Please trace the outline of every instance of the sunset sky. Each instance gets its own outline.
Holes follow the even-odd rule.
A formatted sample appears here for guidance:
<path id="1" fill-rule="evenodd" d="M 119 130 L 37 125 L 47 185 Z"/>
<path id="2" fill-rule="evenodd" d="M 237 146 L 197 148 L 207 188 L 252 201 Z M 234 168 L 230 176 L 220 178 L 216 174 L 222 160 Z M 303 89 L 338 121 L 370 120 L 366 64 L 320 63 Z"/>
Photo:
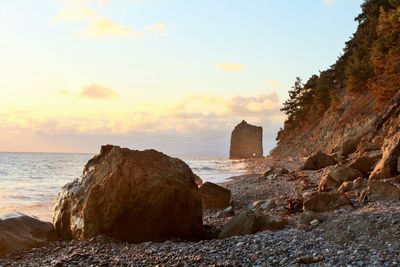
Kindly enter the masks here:
<path id="1" fill-rule="evenodd" d="M 242 119 L 264 127 L 265 153 L 273 147 L 277 130 L 282 126 L 284 118 L 279 109 L 297 75 L 305 79 L 332 64 L 340 54 L 345 44 L 357 27 L 354 18 L 360 11 L 361 0 L 107 0 L 0 0 L 0 151 L 83 152 L 97 152 L 101 144 L 109 143 L 137 149 L 152 148 L 177 156 L 228 156 L 230 132 Z"/>

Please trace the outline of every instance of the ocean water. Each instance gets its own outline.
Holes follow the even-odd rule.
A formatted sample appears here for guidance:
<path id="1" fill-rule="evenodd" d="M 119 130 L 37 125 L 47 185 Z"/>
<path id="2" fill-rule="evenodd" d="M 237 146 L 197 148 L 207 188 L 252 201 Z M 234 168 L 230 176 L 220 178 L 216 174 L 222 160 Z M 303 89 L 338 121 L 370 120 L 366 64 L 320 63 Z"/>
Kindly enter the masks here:
<path id="1" fill-rule="evenodd" d="M 87 161 L 94 156 L 91 154 L 67 154 L 45 153 L 0 153 L 0 215 L 11 212 L 22 212 L 26 214 L 35 216 L 43 220 L 51 220 L 53 208 L 58 194 L 61 190 L 62 186 L 80 176 Z M 242 161 L 233 161 L 225 159 L 209 158 L 182 158 L 192 169 L 199 176 L 205 181 L 210 181 L 216 183 L 225 182 L 229 177 L 240 175 L 245 173 L 245 163 Z"/>

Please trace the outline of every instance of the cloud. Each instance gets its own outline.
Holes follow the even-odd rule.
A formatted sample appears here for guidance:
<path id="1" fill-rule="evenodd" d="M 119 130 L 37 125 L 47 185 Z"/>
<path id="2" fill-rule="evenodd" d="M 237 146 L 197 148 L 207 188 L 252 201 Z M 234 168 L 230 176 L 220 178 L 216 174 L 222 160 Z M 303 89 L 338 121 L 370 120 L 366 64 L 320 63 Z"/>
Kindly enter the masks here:
<path id="1" fill-rule="evenodd" d="M 323 3 L 329 6 L 332 6 L 336 4 L 337 0 L 323 0 Z"/>
<path id="2" fill-rule="evenodd" d="M 80 94 L 80 96 L 84 98 L 97 99 L 112 99 L 117 97 L 118 95 L 115 91 L 107 87 L 101 85 L 95 84 L 90 84 L 92 85 L 85 86 L 82 90 Z"/>
<path id="3" fill-rule="evenodd" d="M 142 34 L 129 27 L 123 25 L 110 20 L 104 17 L 99 17 L 90 21 L 88 25 L 80 32 L 80 35 L 87 37 L 105 37 L 120 36 L 137 37 L 142 35 Z"/>
<path id="4" fill-rule="evenodd" d="M 225 64 L 220 64 L 216 66 L 221 70 L 228 72 L 237 72 L 242 71 L 246 68 L 245 67 L 243 64 L 233 63 L 223 63 Z"/>
<path id="5" fill-rule="evenodd" d="M 87 23 L 83 29 L 79 33 L 80 36 L 92 38 L 95 37 L 119 37 L 123 36 L 130 37 L 137 37 L 142 35 L 140 32 L 136 31 L 132 28 L 121 24 L 105 17 L 101 15 L 93 9 L 81 6 L 77 6 L 73 5 L 72 6 L 66 5 L 61 10 L 55 17 L 55 20 L 59 22 L 71 22 L 73 23 L 85 21 Z M 89 1 L 81 1 L 84 2 L 91 2 Z"/>
<path id="6" fill-rule="evenodd" d="M 137 110 L 133 111 L 128 108 L 111 111 L 103 105 L 101 109 L 76 113 L 73 109 L 57 114 L 47 112 L 42 114 L 23 111 L 0 114 L 5 120 L 0 120 L 0 133 L 7 138 L 0 139 L 0 149 L 7 150 L 13 149 L 43 151 L 91 152 L 97 152 L 101 144 L 110 143 L 137 149 L 154 148 L 173 155 L 208 156 L 226 156 L 229 151 L 229 141 L 231 132 L 235 125 L 244 119 L 250 123 L 263 126 L 266 152 L 274 146 L 276 133 L 282 125 L 284 117 L 279 110 L 280 105 L 276 92 L 252 97 L 248 96 L 232 96 L 228 97 L 202 94 L 190 95 L 183 97 L 171 105 L 166 106 L 159 103 L 152 103 L 141 106 L 136 105 Z M 115 96 L 115 92 L 107 87 L 93 84 L 82 89 L 81 96 L 97 99 L 106 99 Z M 16 142 L 24 136 L 31 138 L 26 145 Z"/>
<path id="7" fill-rule="evenodd" d="M 109 0 L 60 0 L 60 2 L 64 5 L 68 6 L 69 5 L 81 5 L 93 3 L 98 4 L 103 6 L 108 4 L 111 1 Z"/>
<path id="8" fill-rule="evenodd" d="M 155 32 L 164 33 L 166 32 L 166 28 L 162 23 L 158 22 L 156 23 L 155 23 L 151 25 L 146 26 L 146 28 L 148 31 Z"/>
<path id="9" fill-rule="evenodd" d="M 69 6 L 65 7 L 56 15 L 55 20 L 58 21 L 74 22 L 78 22 L 95 18 L 99 16 L 97 12 L 89 8 L 76 6 Z"/>
<path id="10" fill-rule="evenodd" d="M 275 92 L 267 94 L 262 94 L 255 97 L 245 97 L 237 96 L 231 99 L 228 104 L 229 112 L 238 116 L 255 116 L 260 117 L 267 116 L 280 115 L 280 110 L 279 112 L 280 104 L 279 99 L 277 94 Z"/>

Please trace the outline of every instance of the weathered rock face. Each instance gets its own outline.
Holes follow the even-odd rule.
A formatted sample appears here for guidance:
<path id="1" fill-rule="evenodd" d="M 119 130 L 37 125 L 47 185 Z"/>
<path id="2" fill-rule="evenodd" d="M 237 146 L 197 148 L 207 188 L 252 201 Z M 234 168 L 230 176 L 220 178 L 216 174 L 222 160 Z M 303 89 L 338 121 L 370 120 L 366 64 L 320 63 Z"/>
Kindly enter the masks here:
<path id="1" fill-rule="evenodd" d="M 57 234 L 52 224 L 48 222 L 43 222 L 35 218 L 19 213 L 10 214 L 0 217 L 0 257 L 10 253 L 33 248 L 43 246 L 57 239 Z"/>
<path id="2" fill-rule="evenodd" d="M 91 159 L 86 165 L 82 176 L 63 188 L 55 208 L 54 217 L 54 224 L 58 232 L 63 239 L 86 239 L 101 234 L 131 242 L 137 242 L 163 240 L 171 238 L 196 239 L 203 232 L 201 195 L 195 181 L 195 176 L 189 167 L 182 161 L 154 150 L 138 151 L 108 145 L 102 147 L 100 154 Z"/>
<path id="3" fill-rule="evenodd" d="M 368 179 L 386 179 L 394 176 L 399 173 L 397 169 L 398 167 L 398 157 L 400 157 L 400 131 L 389 138 L 386 139 L 382 148 L 383 152 L 382 159 L 378 163 L 373 171 Z"/>
<path id="4" fill-rule="evenodd" d="M 263 132 L 262 127 L 260 127 L 249 124 L 244 120 L 236 126 L 232 133 L 231 138 L 230 155 L 230 159 L 244 159 L 258 157 L 263 157 L 263 151 L 262 138 Z"/>
<path id="5" fill-rule="evenodd" d="M 333 165 L 337 164 L 337 162 L 333 156 L 327 155 L 320 151 L 313 155 L 307 158 L 302 168 L 302 170 L 317 170 Z"/>
<path id="6" fill-rule="evenodd" d="M 225 188 L 210 182 L 206 182 L 200 187 L 200 191 L 202 196 L 202 200 L 203 208 L 206 209 L 222 209 L 226 208 L 230 206 L 231 195 L 231 191 Z"/>
<path id="7" fill-rule="evenodd" d="M 339 193 L 343 193 L 355 190 L 358 190 L 363 188 L 367 186 L 367 180 L 362 178 L 357 178 L 357 179 L 353 181 L 343 182 L 343 184 L 338 188 L 337 192 Z"/>
<path id="8" fill-rule="evenodd" d="M 349 164 L 347 165 L 351 168 L 356 169 L 362 173 L 363 175 L 368 177 L 367 175 L 373 170 L 378 161 L 381 157 L 382 156 L 380 153 L 376 153 L 369 156 L 365 155 L 364 155 L 355 159 Z"/>
<path id="9" fill-rule="evenodd" d="M 370 180 L 368 183 L 368 191 L 367 189 L 368 200 L 373 201 L 400 201 L 400 191 L 399 187 L 388 181 L 378 180 Z"/>
<path id="10" fill-rule="evenodd" d="M 359 171 L 355 169 L 345 166 L 335 166 L 329 173 L 321 177 L 321 179 L 319 185 L 319 190 L 321 191 L 325 191 L 329 189 L 338 188 L 342 185 L 343 181 L 344 182 L 352 181 L 360 177 L 362 177 L 362 173 Z"/>
<path id="11" fill-rule="evenodd" d="M 304 204 L 303 209 L 304 211 L 323 212 L 334 210 L 342 206 L 352 206 L 352 205 L 351 201 L 344 196 L 338 193 L 334 192 L 318 192 L 305 200 L 303 204 Z"/>
<path id="12" fill-rule="evenodd" d="M 279 230 L 283 228 L 287 225 L 287 221 L 285 220 L 265 215 L 259 212 L 248 210 L 244 210 L 237 215 L 233 218 L 224 226 L 219 235 L 218 238 L 222 239 L 227 238 L 234 236 L 248 235 L 267 230 Z"/>

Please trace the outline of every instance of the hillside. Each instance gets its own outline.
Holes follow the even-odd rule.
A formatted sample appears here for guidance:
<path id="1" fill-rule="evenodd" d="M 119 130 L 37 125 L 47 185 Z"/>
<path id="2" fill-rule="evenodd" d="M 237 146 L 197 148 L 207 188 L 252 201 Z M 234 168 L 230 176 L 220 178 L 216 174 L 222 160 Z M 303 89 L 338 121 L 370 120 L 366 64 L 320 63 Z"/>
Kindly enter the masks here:
<path id="1" fill-rule="evenodd" d="M 386 140 L 392 139 L 399 130 L 400 121 L 399 117 L 400 111 L 400 1 L 394 0 L 366 0 L 362 6 L 362 13 L 354 19 L 358 22 L 357 31 L 346 44 L 343 53 L 330 68 L 315 75 L 304 83 L 298 78 L 289 93 L 289 98 L 284 104 L 282 110 L 288 116 L 283 128 L 277 135 L 278 146 L 270 153 L 275 158 L 298 157 L 308 156 L 320 150 L 326 153 L 333 153 L 341 157 L 345 157 L 354 152 L 360 154 L 371 150 L 380 149 Z"/>

